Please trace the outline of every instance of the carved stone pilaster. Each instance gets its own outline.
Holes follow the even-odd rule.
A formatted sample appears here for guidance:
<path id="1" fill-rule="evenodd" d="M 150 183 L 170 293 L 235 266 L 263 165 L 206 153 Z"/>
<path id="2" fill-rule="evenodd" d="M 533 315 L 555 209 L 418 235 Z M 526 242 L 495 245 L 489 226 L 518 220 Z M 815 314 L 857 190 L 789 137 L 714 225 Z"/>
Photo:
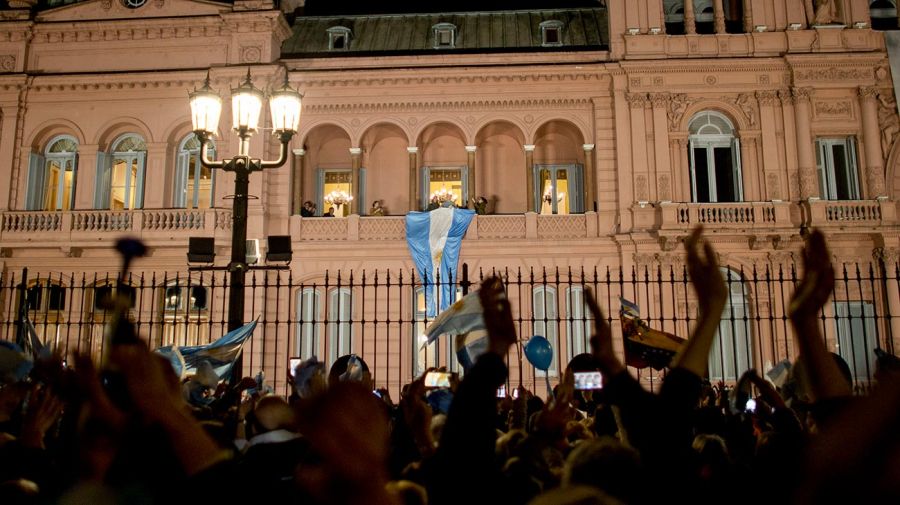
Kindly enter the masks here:
<path id="1" fill-rule="evenodd" d="M 807 87 L 795 87 L 791 89 L 791 93 L 793 100 L 794 104 L 802 102 L 809 103 L 811 99 L 813 92 L 813 88 Z"/>
<path id="2" fill-rule="evenodd" d="M 880 247 L 873 250 L 873 257 L 875 260 L 879 260 L 883 261 L 888 264 L 894 264 L 900 261 L 900 249 L 896 248 L 889 248 Z"/>
<path id="3" fill-rule="evenodd" d="M 669 100 L 672 98 L 670 93 L 663 92 L 661 93 L 649 93 L 649 99 L 653 108 L 667 108 Z"/>
<path id="4" fill-rule="evenodd" d="M 864 100 L 871 99 L 873 100 L 877 98 L 879 92 L 877 87 L 873 86 L 858 86 L 858 94 L 860 98 Z"/>
<path id="5" fill-rule="evenodd" d="M 757 123 L 757 112 L 754 102 L 754 95 L 750 93 L 740 93 L 738 96 L 731 100 L 732 103 L 743 111 L 748 120 L 750 126 L 755 127 Z"/>
<path id="6" fill-rule="evenodd" d="M 775 106 L 778 102 L 778 92 L 773 90 L 759 90 L 761 91 L 756 91 L 755 95 L 757 100 L 761 106 Z"/>
<path id="7" fill-rule="evenodd" d="M 629 93 L 631 92 L 625 94 L 625 97 L 629 104 L 631 108 L 644 108 L 648 106 L 649 102 L 647 93 Z"/>

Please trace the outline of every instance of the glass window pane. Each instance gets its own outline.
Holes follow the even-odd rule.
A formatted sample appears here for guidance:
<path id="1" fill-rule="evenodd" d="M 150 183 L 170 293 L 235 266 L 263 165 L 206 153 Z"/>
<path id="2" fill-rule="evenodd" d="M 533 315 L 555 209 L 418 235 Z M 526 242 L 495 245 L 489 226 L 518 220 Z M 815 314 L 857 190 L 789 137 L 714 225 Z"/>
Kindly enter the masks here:
<path id="1" fill-rule="evenodd" d="M 710 202 L 709 179 L 709 173 L 707 155 L 707 148 L 694 148 L 694 167 L 693 174 L 696 191 L 694 198 L 694 202 Z"/>
<path id="2" fill-rule="evenodd" d="M 181 288 L 175 286 L 171 286 L 166 288 L 165 293 L 165 299 L 164 304 L 165 310 L 170 311 L 179 310 L 181 303 Z"/>
<path id="3" fill-rule="evenodd" d="M 48 288 L 48 310 L 64 310 L 65 307 L 66 297 L 65 289 L 63 287 L 56 285 L 50 285 Z"/>
<path id="4" fill-rule="evenodd" d="M 191 310 L 203 310 L 207 309 L 207 288 L 202 287 L 198 286 L 191 286 Z"/>
<path id="5" fill-rule="evenodd" d="M 335 217 L 345 217 L 350 215 L 350 204 L 340 199 L 338 195 L 352 195 L 352 188 L 351 183 L 352 175 L 350 171 L 344 170 L 338 171 L 327 171 L 324 176 L 324 183 L 322 191 L 324 200 L 323 205 L 323 214 L 332 210 Z"/>
<path id="6" fill-rule="evenodd" d="M 736 187 L 736 183 L 733 165 L 732 149 L 729 147 L 715 147 L 713 152 L 715 167 L 716 202 L 734 202 L 738 201 Z"/>
<path id="7" fill-rule="evenodd" d="M 844 144 L 832 144 L 833 174 L 835 182 L 836 194 L 836 199 L 843 200 L 856 199 L 850 177 L 856 177 L 850 171 L 847 165 L 847 152 Z"/>

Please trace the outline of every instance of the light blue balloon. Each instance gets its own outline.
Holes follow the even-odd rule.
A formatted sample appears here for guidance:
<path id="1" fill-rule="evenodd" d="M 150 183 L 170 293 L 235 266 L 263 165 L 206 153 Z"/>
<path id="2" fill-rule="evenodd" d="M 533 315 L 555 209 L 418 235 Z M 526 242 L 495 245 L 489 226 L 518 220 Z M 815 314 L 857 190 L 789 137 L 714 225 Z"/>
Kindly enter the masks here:
<path id="1" fill-rule="evenodd" d="M 524 350 L 526 357 L 531 364 L 538 369 L 543 371 L 547 371 L 552 363 L 553 355 L 553 351 L 550 342 L 544 337 L 539 335 L 535 335 L 526 343 Z"/>

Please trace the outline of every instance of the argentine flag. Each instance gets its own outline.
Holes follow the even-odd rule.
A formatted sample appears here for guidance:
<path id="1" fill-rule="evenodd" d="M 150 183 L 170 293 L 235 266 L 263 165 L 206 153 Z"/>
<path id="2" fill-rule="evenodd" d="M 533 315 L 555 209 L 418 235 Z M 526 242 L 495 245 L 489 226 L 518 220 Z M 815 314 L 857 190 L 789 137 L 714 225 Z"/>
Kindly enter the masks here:
<path id="1" fill-rule="evenodd" d="M 406 217 L 406 231 L 408 246 L 418 274 L 425 284 L 426 317 L 435 317 L 439 312 L 435 297 L 434 287 L 439 274 L 441 284 L 440 303 L 440 312 L 446 309 L 455 301 L 454 286 L 462 239 L 475 212 L 471 210 L 448 207 L 441 207 L 428 212 L 409 212 Z"/>
<path id="2" fill-rule="evenodd" d="M 241 351 L 243 345 L 252 335 L 258 322 L 255 320 L 226 334 L 217 340 L 207 345 L 191 346 L 168 346 L 157 348 L 155 352 L 167 358 L 173 366 L 177 375 L 181 377 L 195 374 L 203 361 L 209 361 L 218 377 L 223 378 L 230 376 L 233 365 Z"/>

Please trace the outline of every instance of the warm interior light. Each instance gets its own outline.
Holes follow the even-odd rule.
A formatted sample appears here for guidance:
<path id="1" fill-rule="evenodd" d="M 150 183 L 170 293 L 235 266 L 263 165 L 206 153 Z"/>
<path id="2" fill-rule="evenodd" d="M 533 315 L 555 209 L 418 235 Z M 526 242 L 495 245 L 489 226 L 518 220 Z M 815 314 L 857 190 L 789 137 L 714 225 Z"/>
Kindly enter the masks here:
<path id="1" fill-rule="evenodd" d="M 238 88 L 232 88 L 232 97 L 233 129 L 241 135 L 248 135 L 256 132 L 258 128 L 260 114 L 264 97 L 262 91 L 254 87 L 251 80 L 249 68 L 246 79 Z"/>
<path id="2" fill-rule="evenodd" d="M 282 87 L 273 91 L 270 97 L 270 106 L 272 118 L 273 130 L 275 134 L 286 132 L 295 133 L 298 129 L 301 110 L 301 94 L 290 87 L 286 75 L 285 81 Z"/>
<path id="3" fill-rule="evenodd" d="M 212 135 L 217 131 L 222 107 L 222 100 L 218 93 L 210 87 L 209 74 L 207 75 L 204 86 L 189 93 L 189 98 L 192 115 L 192 121 L 193 131 Z"/>

